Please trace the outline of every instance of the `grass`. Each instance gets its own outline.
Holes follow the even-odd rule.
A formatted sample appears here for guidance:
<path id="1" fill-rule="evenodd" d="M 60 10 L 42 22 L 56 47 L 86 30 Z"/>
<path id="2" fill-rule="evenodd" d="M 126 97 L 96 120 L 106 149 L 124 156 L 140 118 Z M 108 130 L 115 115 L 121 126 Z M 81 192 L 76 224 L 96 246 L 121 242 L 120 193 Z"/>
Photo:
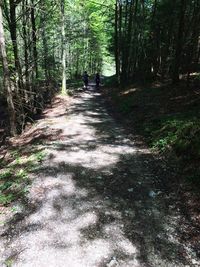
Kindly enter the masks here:
<path id="1" fill-rule="evenodd" d="M 2 168 L 0 174 L 0 205 L 7 205 L 19 198 L 23 198 L 27 194 L 30 183 L 30 173 L 34 171 L 45 158 L 45 152 L 38 152 L 34 153 L 30 156 L 25 156 L 21 154 L 18 150 L 15 150 L 10 153 L 12 158 L 11 162 L 2 162 Z"/>

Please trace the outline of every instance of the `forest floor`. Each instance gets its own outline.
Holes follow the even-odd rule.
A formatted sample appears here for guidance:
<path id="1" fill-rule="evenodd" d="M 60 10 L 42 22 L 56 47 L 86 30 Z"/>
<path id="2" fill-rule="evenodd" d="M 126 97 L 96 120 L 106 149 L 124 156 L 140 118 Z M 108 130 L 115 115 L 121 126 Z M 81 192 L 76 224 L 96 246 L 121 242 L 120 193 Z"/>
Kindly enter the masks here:
<path id="1" fill-rule="evenodd" d="M 51 107 L 45 110 L 41 119 L 37 121 L 33 127 L 26 131 L 17 139 L 12 139 L 10 151 L 1 150 L 5 162 L 4 169 L 8 168 L 10 164 L 19 170 L 17 177 L 26 181 L 28 174 L 30 181 L 23 183 L 29 193 L 22 196 L 7 208 L 2 206 L 0 217 L 0 266 L 29 267 L 59 267 L 63 266 L 76 267 L 112 267 L 116 266 L 139 267 L 149 267 L 200 266 L 198 243 L 199 231 L 190 219 L 186 217 L 182 209 L 182 201 L 171 183 L 173 174 L 165 162 L 155 155 L 142 144 L 140 140 L 130 133 L 107 112 L 102 96 L 91 87 L 88 91 L 78 92 L 72 97 L 56 97 Z M 185 238 L 187 232 L 194 228 L 193 240 Z M 28 163 L 31 167 L 26 169 Z M 27 173 L 23 173 L 24 167 Z"/>

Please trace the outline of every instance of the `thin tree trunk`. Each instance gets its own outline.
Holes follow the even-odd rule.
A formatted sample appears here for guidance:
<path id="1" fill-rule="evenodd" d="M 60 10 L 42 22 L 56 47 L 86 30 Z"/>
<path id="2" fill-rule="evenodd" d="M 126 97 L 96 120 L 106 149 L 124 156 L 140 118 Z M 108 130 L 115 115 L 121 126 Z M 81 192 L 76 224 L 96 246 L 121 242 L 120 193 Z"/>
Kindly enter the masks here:
<path id="1" fill-rule="evenodd" d="M 28 5 L 27 0 L 23 0 L 22 6 L 23 18 L 22 26 L 23 30 L 23 34 L 24 48 L 24 54 L 25 70 L 25 75 L 26 85 L 26 89 L 30 88 L 29 87 L 29 73 L 28 68 L 29 70 L 28 57 L 28 48 L 27 31 L 27 27 L 26 29 L 28 21 L 27 20 L 27 7 Z M 27 95 L 26 97 L 28 97 Z"/>
<path id="2" fill-rule="evenodd" d="M 10 7 L 10 15 L 9 22 L 10 20 L 9 27 L 9 28 L 11 36 L 13 48 L 15 64 L 15 68 L 18 75 L 18 80 L 19 78 L 18 84 L 21 90 L 23 88 L 23 84 L 22 73 L 20 62 L 18 54 L 18 50 L 17 35 L 16 10 L 17 3 L 13 0 L 11 0 L 9 1 Z"/>
<path id="3" fill-rule="evenodd" d="M 128 78 L 128 69 L 129 61 L 131 60 L 131 56 L 130 51 L 131 53 L 132 45 L 133 45 L 131 41 L 132 41 L 132 37 L 133 23 L 133 19 L 134 15 L 133 11 L 134 5 L 133 0 L 130 3 L 129 12 L 128 23 L 128 27 L 126 33 L 124 40 L 125 38 L 125 40 L 123 48 L 122 63 L 122 70 L 121 79 L 123 83 L 127 83 L 126 82 Z"/>
<path id="4" fill-rule="evenodd" d="M 33 57 L 34 63 L 35 77 L 37 80 L 38 76 L 38 67 L 37 60 L 38 56 L 37 49 L 37 39 L 36 30 L 35 15 L 34 4 L 34 0 L 32 0 L 31 14 L 31 18 L 32 32 L 33 49 Z"/>
<path id="5" fill-rule="evenodd" d="M 134 72 L 136 72 L 137 66 L 138 55 L 137 54 L 138 41 L 137 26 L 137 20 L 138 4 L 138 0 L 135 0 L 134 11 L 134 16 L 132 20 L 133 24 L 132 26 L 134 29 L 133 33 L 131 35 L 129 51 L 129 56 L 127 64 L 127 79 L 130 80 L 131 76 L 131 67 L 135 68 L 134 69 Z M 131 57 L 133 58 L 133 62 L 131 62 Z"/>
<path id="6" fill-rule="evenodd" d="M 50 71 L 48 69 L 48 57 L 47 59 L 48 52 L 48 48 L 46 32 L 46 20 L 45 7 L 45 3 L 43 3 L 42 6 L 43 12 L 42 10 L 41 19 L 41 24 L 42 30 L 41 32 L 42 36 L 43 52 L 43 61 L 45 77 L 46 84 L 48 84 L 50 77 Z"/>
<path id="7" fill-rule="evenodd" d="M 172 80 L 173 78 L 173 83 L 178 83 L 179 81 L 179 75 L 181 63 L 181 59 L 183 47 L 183 43 L 184 29 L 184 22 L 186 6 L 186 0 L 181 0 L 180 14 L 179 21 L 178 32 L 176 44 L 175 58 L 174 61 L 173 75 Z"/>
<path id="8" fill-rule="evenodd" d="M 116 0 L 115 9 L 115 58 L 116 70 L 117 82 L 119 85 L 120 81 L 120 66 L 119 49 L 119 40 L 118 23 L 118 0 Z"/>
<path id="9" fill-rule="evenodd" d="M 62 24 L 62 94 L 66 94 L 67 93 L 66 84 L 66 43 L 65 39 L 66 41 L 65 32 L 65 4 L 64 0 L 61 0 L 61 8 Z"/>

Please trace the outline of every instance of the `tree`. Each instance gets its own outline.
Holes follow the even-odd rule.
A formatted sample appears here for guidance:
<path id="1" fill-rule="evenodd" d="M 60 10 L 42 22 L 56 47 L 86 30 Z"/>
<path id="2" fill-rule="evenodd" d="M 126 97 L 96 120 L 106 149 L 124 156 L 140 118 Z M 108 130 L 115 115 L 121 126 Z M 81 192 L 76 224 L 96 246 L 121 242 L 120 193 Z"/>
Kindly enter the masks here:
<path id="1" fill-rule="evenodd" d="M 16 130 L 16 113 L 13 101 L 12 90 L 10 76 L 10 72 L 9 72 L 7 56 L 6 51 L 5 41 L 3 24 L 2 7 L 2 1 L 0 1 L 0 48 L 2 60 L 4 75 L 4 83 L 7 99 L 9 116 L 10 120 L 10 131 L 12 135 L 16 135 L 17 131 Z"/>
<path id="2" fill-rule="evenodd" d="M 150 80 L 160 78 L 172 78 L 174 83 L 178 82 L 180 74 L 189 76 L 190 71 L 198 71 L 199 65 L 199 55 L 197 51 L 199 51 L 200 14 L 199 1 L 197 0 L 190 1 L 186 0 L 179 0 L 175 1 L 171 0 L 149 0 L 145 1 L 137 0 L 116 0 L 115 7 L 115 56 L 117 77 L 121 84 L 133 81 L 137 79 L 146 79 Z"/>
<path id="3" fill-rule="evenodd" d="M 173 81 L 174 83 L 178 83 L 179 81 L 179 75 L 181 62 L 181 58 L 183 49 L 183 45 L 184 29 L 184 23 L 186 8 L 186 0 L 181 0 L 180 3 L 180 10 L 179 19 L 178 32 L 176 40 L 176 45 L 174 61 L 173 74 Z"/>
<path id="4" fill-rule="evenodd" d="M 66 94 L 67 93 L 66 84 L 66 44 L 65 27 L 65 1 L 63 0 L 61 0 L 61 12 L 62 28 L 62 33 L 61 46 L 62 64 L 62 94 Z"/>

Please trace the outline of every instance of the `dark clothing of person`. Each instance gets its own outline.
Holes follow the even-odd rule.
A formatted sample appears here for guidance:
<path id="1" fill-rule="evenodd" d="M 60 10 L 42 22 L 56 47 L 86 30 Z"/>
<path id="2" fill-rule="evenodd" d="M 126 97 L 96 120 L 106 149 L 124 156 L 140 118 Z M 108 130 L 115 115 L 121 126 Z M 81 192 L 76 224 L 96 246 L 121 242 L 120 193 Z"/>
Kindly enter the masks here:
<path id="1" fill-rule="evenodd" d="M 96 86 L 99 87 L 100 83 L 100 75 L 97 73 L 95 78 Z"/>
<path id="2" fill-rule="evenodd" d="M 83 77 L 83 81 L 86 87 L 88 86 L 89 79 L 89 75 L 86 73 L 84 73 Z"/>

